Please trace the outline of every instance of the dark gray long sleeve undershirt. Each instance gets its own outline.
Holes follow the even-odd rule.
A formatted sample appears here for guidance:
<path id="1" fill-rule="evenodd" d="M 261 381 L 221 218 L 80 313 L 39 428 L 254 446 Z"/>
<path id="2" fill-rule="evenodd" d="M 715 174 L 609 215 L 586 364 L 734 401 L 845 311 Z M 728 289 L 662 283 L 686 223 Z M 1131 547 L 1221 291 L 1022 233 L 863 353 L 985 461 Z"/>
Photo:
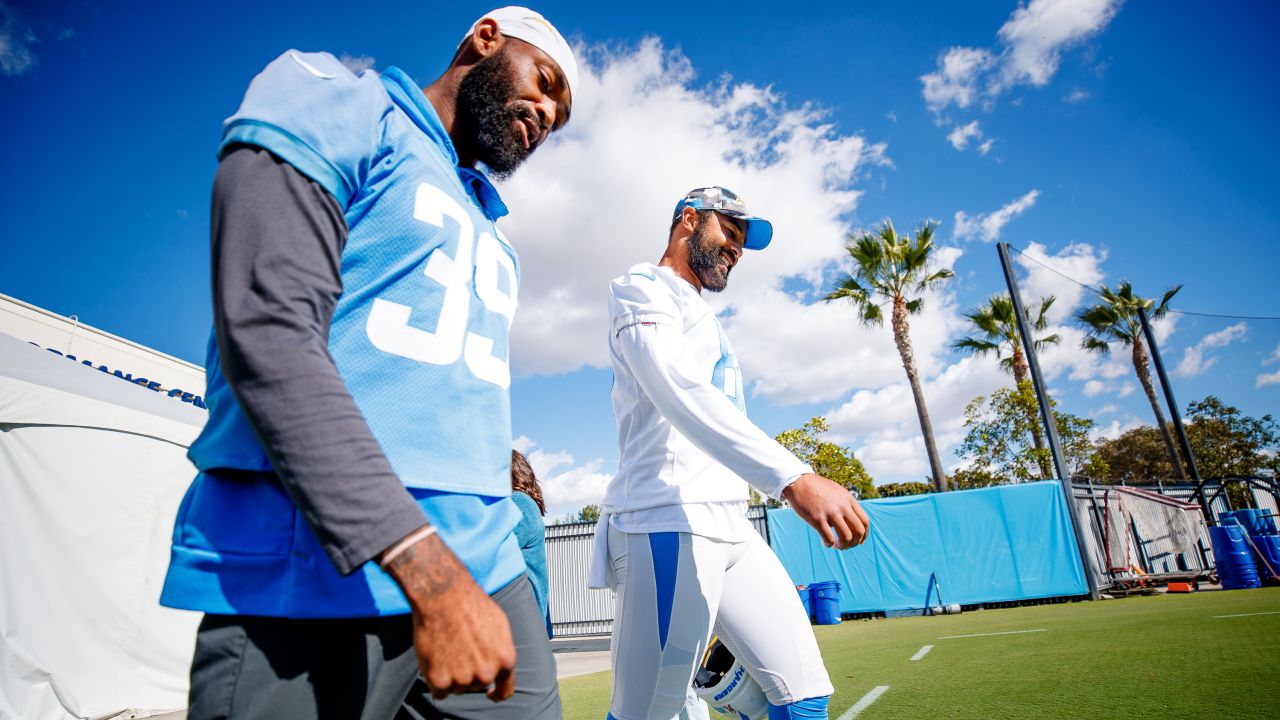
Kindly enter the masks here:
<path id="1" fill-rule="evenodd" d="M 281 159 L 261 148 L 239 145 L 223 156 L 215 178 L 212 207 L 212 252 L 214 320 L 223 373 L 286 489 L 341 574 L 349 574 L 427 521 L 421 509 L 398 479 L 355 403 L 328 352 L 329 327 L 342 286 L 339 264 L 348 233 L 342 210 L 331 194 Z"/>

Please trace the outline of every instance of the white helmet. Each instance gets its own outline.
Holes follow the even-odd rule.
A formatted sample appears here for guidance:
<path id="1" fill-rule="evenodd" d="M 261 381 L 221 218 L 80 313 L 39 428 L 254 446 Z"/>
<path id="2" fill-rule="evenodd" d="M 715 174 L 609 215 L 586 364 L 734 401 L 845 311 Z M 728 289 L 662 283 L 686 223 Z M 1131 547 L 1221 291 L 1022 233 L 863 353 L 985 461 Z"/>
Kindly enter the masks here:
<path id="1" fill-rule="evenodd" d="M 697 695 L 717 711 L 728 716 L 745 720 L 763 720 L 768 712 L 768 701 L 761 687 L 742 664 L 717 637 L 713 638 L 694 677 L 693 688 Z"/>

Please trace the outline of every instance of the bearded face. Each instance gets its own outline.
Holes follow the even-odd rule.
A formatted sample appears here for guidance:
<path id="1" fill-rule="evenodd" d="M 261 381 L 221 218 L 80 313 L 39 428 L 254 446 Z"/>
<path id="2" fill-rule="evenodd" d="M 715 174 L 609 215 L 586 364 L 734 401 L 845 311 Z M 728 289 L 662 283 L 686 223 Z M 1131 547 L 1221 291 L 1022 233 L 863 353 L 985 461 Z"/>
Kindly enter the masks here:
<path id="1" fill-rule="evenodd" d="M 471 139 L 473 155 L 499 179 L 507 178 L 536 149 L 537 143 L 528 141 L 535 136 L 533 130 L 540 125 L 532 108 L 516 99 L 517 93 L 512 64 L 505 48 L 474 65 L 461 81 L 456 104 L 456 120 L 461 137 Z"/>
<path id="2" fill-rule="evenodd" d="M 712 292 L 721 292 L 727 285 L 728 277 L 734 265 L 733 261 L 711 235 L 711 227 L 716 220 L 709 212 L 699 223 L 687 241 L 690 249 L 690 266 L 704 288 Z"/>

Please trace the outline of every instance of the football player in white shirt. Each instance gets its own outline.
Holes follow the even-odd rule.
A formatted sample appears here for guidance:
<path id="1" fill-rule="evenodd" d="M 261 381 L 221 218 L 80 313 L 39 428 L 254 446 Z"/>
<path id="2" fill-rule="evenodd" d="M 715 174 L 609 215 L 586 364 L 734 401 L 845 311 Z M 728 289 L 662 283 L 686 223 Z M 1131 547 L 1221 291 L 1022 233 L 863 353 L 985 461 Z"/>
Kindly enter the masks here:
<path id="1" fill-rule="evenodd" d="M 714 312 L 700 291 L 722 291 L 745 249 L 761 250 L 771 241 L 771 224 L 748 214 L 743 202 L 727 188 L 695 189 L 677 204 L 667 246 L 658 264 L 639 264 L 612 281 L 610 291 L 610 351 L 615 378 L 612 396 L 620 444 L 620 469 L 607 488 L 597 532 L 591 585 L 617 591 L 612 645 L 613 684 L 609 720 L 666 720 L 680 715 L 691 680 L 713 630 L 765 692 L 769 718 L 827 718 L 827 699 L 833 690 L 802 604 L 782 564 L 745 518 L 749 483 L 770 497 L 783 499 L 831 545 L 842 550 L 860 544 L 868 533 L 868 517 L 848 490 L 816 473 L 747 419 L 738 363 Z"/>

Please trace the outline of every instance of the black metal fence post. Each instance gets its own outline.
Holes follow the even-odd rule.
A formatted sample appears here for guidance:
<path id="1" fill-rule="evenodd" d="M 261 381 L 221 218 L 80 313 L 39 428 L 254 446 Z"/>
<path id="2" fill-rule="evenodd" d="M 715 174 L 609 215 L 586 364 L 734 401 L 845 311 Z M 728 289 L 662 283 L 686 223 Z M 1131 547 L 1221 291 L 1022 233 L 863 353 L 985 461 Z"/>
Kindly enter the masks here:
<path id="1" fill-rule="evenodd" d="M 1149 319 L 1144 308 L 1139 305 L 1138 314 L 1163 391 L 1183 456 L 1192 479 L 1198 484 L 1202 482 L 1177 404 L 1162 359 Z M 1211 519 L 1209 508 L 1204 506 L 1202 497 L 1202 505 L 1207 521 Z"/>

